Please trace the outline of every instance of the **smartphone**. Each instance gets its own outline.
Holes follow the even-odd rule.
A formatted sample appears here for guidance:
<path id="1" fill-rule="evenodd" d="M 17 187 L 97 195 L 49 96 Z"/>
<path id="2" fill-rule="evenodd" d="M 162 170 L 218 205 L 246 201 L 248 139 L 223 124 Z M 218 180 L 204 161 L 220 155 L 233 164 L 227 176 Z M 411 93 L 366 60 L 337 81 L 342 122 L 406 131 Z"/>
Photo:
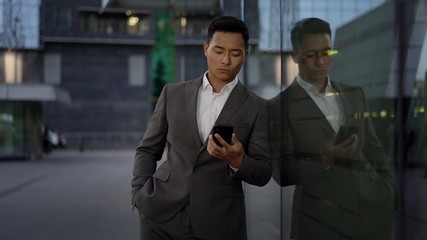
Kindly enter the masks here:
<path id="1" fill-rule="evenodd" d="M 341 144 L 343 142 L 349 137 L 353 134 L 357 134 L 358 130 L 358 126 L 352 126 L 344 125 L 345 126 L 341 126 L 339 129 L 336 140 L 334 144 L 335 145 Z"/>
<path id="2" fill-rule="evenodd" d="M 233 126 L 228 124 L 217 124 L 213 126 L 212 133 L 214 142 L 219 146 L 223 147 L 215 137 L 216 132 L 217 133 L 229 144 L 231 144 L 231 140 L 233 132 Z"/>

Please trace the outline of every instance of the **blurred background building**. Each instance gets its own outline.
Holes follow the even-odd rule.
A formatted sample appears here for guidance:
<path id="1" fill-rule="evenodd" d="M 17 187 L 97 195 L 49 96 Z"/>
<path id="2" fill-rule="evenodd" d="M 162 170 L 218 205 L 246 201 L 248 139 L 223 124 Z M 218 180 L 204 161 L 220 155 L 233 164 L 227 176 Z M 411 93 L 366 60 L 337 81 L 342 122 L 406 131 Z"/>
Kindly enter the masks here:
<path id="1" fill-rule="evenodd" d="M 208 24 L 214 18 L 223 15 L 232 15 L 243 19 L 250 28 L 250 54 L 239 76 L 247 86 L 266 99 L 270 99 L 288 86 L 298 72 L 290 57 L 290 31 L 294 22 L 306 17 L 318 17 L 331 22 L 333 46 L 340 51 L 333 61 L 331 77 L 339 81 L 360 86 L 364 89 L 369 101 L 370 112 L 364 113 L 372 117 L 378 135 L 389 153 L 390 164 L 394 167 L 401 200 L 406 200 L 403 168 L 427 168 L 427 117 L 426 113 L 427 47 L 427 0 L 421 0 L 73 0 L 0 0 L 0 157 L 39 158 L 42 154 L 42 126 L 56 130 L 67 138 L 67 147 L 74 149 L 135 148 L 143 134 L 157 98 L 164 84 L 192 79 L 202 75 L 207 70 L 202 45 L 206 38 Z M 249 239 L 289 239 L 289 216 L 291 203 L 283 197 L 292 194 L 292 188 L 281 188 L 273 181 L 263 188 L 245 186 L 248 211 Z M 396 217 L 396 239 L 424 239 L 427 235 L 427 222 L 421 196 L 411 195 L 416 207 L 407 207 L 408 211 L 400 211 Z M 422 185 L 412 187 L 411 191 L 423 190 Z"/>
<path id="2" fill-rule="evenodd" d="M 33 159 L 40 158 L 42 153 L 43 102 L 57 102 L 62 105 L 71 102 L 68 92 L 58 86 L 48 84 L 45 80 L 43 57 L 41 35 L 41 4 L 40 0 L 17 1 L 13 0 L 0 1 L 0 101 L 0 158 L 11 158 L 15 157 Z"/>
<path id="3" fill-rule="evenodd" d="M 67 147 L 85 149 L 120 148 L 134 148 L 143 134 L 157 97 L 165 83 L 183 81 L 200 76 L 206 69 L 202 47 L 206 37 L 208 24 L 214 18 L 224 14 L 241 14 L 240 2 L 230 2 L 224 4 L 217 0 L 207 1 L 131 1 L 127 2 L 113 1 L 103 2 L 99 0 L 83 1 L 48 0 L 30 2 L 18 0 L 10 1 L 4 0 L 3 12 L 13 11 L 24 7 L 32 10 L 35 16 L 30 20 L 27 28 L 32 30 L 30 36 L 17 35 L 15 39 L 34 39 L 26 49 L 33 56 L 38 72 L 31 75 L 34 81 L 51 87 L 64 89 L 69 96 L 70 100 L 67 105 L 60 101 L 41 101 L 41 119 L 39 124 L 45 124 L 67 138 Z M 245 7 L 255 13 L 251 15 L 253 36 L 257 36 L 257 1 L 248 1 Z M 26 66 L 16 70 L 23 74 L 29 74 L 30 69 Z M 7 87 L 20 85 L 7 83 Z M 2 26 L 9 26 L 8 22 L 4 21 Z M 256 39 L 251 39 L 251 43 L 256 44 Z"/>

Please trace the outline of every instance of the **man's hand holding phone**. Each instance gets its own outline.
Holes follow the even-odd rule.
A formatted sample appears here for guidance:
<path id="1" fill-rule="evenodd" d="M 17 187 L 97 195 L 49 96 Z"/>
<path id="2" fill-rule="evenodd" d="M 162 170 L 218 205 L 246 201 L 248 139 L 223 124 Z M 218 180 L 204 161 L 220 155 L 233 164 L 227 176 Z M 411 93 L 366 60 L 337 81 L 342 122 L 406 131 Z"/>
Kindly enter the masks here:
<path id="1" fill-rule="evenodd" d="M 345 125 L 340 127 L 335 141 L 334 144 L 334 145 L 338 145 L 344 143 L 344 141 L 348 140 L 352 135 L 356 135 L 357 137 L 358 127 L 359 126 L 347 126 Z"/>
<path id="2" fill-rule="evenodd" d="M 233 132 L 233 127 L 228 125 L 215 125 L 212 130 L 211 134 L 209 136 L 207 148 L 209 154 L 225 162 L 234 168 L 240 168 L 241 164 L 243 160 L 243 156 L 244 154 L 242 145 L 239 141 L 236 136 Z"/>
<path id="3" fill-rule="evenodd" d="M 322 162 L 328 167 L 334 164 L 335 161 L 345 159 L 352 155 L 357 149 L 358 138 L 357 134 L 358 128 L 357 126 L 341 126 L 339 130 L 337 135 L 334 134 L 322 147 L 321 152 Z"/>

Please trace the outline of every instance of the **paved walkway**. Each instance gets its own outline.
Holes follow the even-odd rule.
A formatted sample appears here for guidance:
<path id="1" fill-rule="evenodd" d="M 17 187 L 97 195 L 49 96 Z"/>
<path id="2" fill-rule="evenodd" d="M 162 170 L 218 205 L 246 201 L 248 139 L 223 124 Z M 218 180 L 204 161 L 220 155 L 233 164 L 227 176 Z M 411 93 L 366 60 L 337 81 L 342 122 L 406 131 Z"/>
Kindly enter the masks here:
<path id="1" fill-rule="evenodd" d="M 55 151 L 36 161 L 0 161 L 0 240 L 95 240 L 100 239 L 105 240 L 138 239 L 138 220 L 137 213 L 131 211 L 130 196 L 130 181 L 131 177 L 134 151 L 99 151 L 82 153 L 75 151 Z"/>
<path id="2" fill-rule="evenodd" d="M 89 151 L 82 153 L 75 151 L 67 150 L 63 151 L 55 151 L 38 161 L 0 160 L 0 240 L 124 240 L 138 239 L 138 219 L 137 212 L 132 212 L 130 201 L 130 182 L 132 173 L 134 150 Z M 248 230 L 249 240 L 284 240 L 289 239 L 290 219 L 292 188 L 280 188 L 272 181 L 263 188 L 246 186 L 246 197 L 248 212 Z M 405 172 L 404 188 L 405 204 L 403 231 L 396 239 L 415 240 L 427 240 L 427 180 L 424 176 L 426 170 L 419 168 L 407 168 Z"/>

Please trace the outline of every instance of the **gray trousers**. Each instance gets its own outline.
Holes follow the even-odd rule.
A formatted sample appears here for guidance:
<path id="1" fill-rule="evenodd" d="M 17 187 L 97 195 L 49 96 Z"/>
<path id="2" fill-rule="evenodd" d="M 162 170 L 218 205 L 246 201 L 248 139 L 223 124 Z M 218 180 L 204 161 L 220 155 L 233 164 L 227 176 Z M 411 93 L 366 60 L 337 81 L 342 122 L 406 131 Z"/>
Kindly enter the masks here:
<path id="1" fill-rule="evenodd" d="M 188 205 L 185 207 L 171 219 L 166 222 L 160 223 L 154 222 L 148 218 L 139 210 L 140 228 L 140 240 L 203 240 L 200 238 L 196 237 L 192 231 Z"/>

